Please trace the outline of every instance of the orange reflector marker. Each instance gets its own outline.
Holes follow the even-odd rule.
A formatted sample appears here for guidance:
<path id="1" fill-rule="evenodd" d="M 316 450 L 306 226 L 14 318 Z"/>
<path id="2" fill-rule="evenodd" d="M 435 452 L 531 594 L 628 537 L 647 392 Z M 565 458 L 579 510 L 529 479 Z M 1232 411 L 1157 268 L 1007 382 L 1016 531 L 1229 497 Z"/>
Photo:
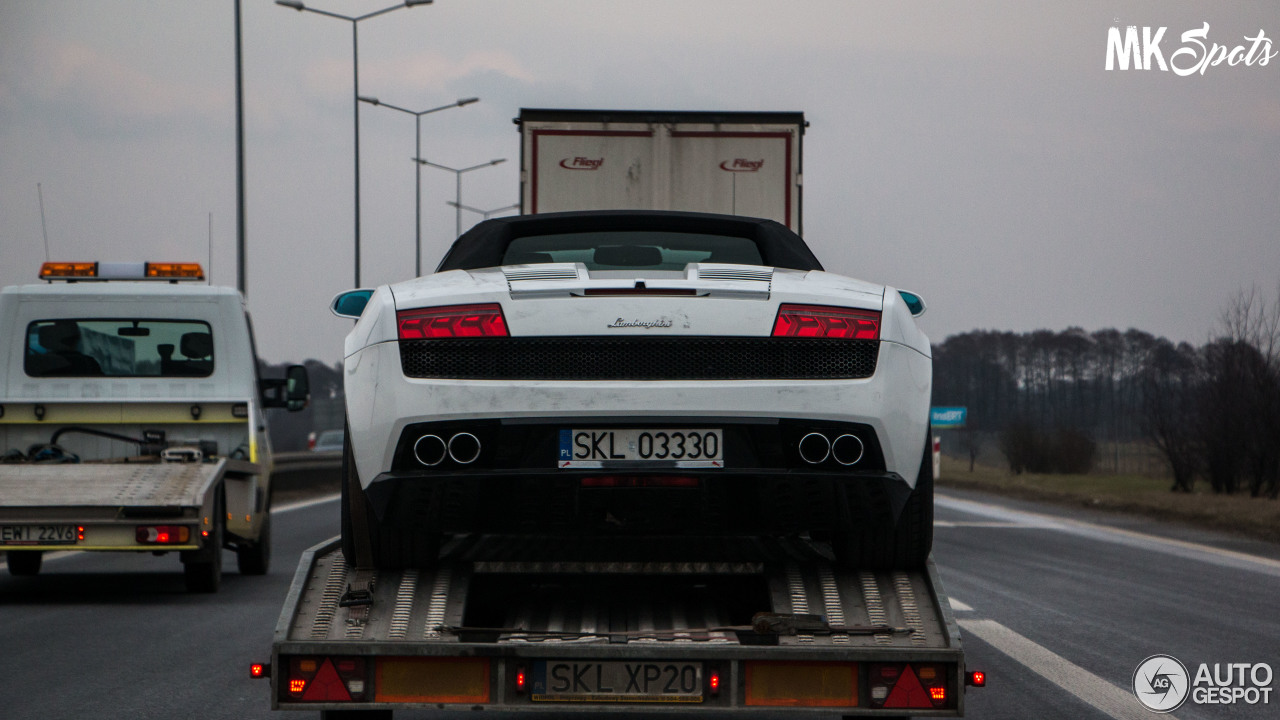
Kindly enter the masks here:
<path id="1" fill-rule="evenodd" d="M 145 266 L 145 277 L 150 278 L 175 278 L 204 279 L 203 267 L 198 263 L 154 263 L 148 262 Z"/>
<path id="2" fill-rule="evenodd" d="M 749 706 L 838 707 L 856 707 L 858 703 L 857 665 L 852 663 L 790 662 L 746 662 L 745 667 L 745 704 Z"/>
<path id="3" fill-rule="evenodd" d="M 486 704 L 490 702 L 490 662 L 484 658 L 446 658 L 390 657 L 377 662 L 373 702 L 408 702 Z"/>
<path id="4" fill-rule="evenodd" d="M 74 277 L 97 277 L 97 262 L 47 262 L 42 264 L 39 274 L 40 279 L 48 279 Z"/>
<path id="5" fill-rule="evenodd" d="M 306 673 L 314 673 L 318 668 L 318 664 L 316 660 L 310 659 L 304 659 L 299 661 L 299 671 Z"/>

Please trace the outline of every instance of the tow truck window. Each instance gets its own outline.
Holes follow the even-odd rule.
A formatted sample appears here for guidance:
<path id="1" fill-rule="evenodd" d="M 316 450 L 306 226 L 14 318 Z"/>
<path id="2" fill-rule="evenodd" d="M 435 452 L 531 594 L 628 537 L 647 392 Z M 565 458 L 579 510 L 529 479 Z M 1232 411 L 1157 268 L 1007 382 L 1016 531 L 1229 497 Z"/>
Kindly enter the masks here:
<path id="1" fill-rule="evenodd" d="M 755 242 L 748 238 L 706 234 L 659 231 L 604 231 L 523 236 L 512 240 L 506 250 L 502 265 L 566 262 L 583 262 L 589 270 L 682 270 L 687 263 L 697 262 L 763 265 L 761 254 Z"/>
<path id="2" fill-rule="evenodd" d="M 24 369 L 30 377 L 206 377 L 212 374 L 214 365 L 212 333 L 208 322 L 135 318 L 100 319 L 40 319 L 27 326 Z"/>

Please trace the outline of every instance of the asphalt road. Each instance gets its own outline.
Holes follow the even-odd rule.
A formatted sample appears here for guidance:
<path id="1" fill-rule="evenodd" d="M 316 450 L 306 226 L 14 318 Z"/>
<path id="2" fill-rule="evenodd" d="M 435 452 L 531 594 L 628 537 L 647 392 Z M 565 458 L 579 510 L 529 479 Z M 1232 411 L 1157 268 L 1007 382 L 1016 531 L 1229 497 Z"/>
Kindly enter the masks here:
<path id="1" fill-rule="evenodd" d="M 1138 704 L 1129 687 L 1137 666 L 1155 653 L 1176 656 L 1194 676 L 1199 663 L 1267 663 L 1280 674 L 1280 548 L 1103 515 L 1091 515 L 949 491 L 938 500 L 935 554 L 964 635 L 970 668 L 988 672 L 989 687 L 967 693 L 968 718 L 1156 718 Z M 336 501 L 276 513 L 272 572 L 265 577 L 239 577 L 229 552 L 222 589 L 217 595 L 186 595 L 176 557 L 70 554 L 50 559 L 38 578 L 0 578 L 0 718 L 289 718 L 315 715 L 269 712 L 268 683 L 246 678 L 250 661 L 267 659 L 273 629 L 300 551 L 334 534 L 339 523 Z M 1178 718 L 1272 718 L 1280 716 L 1280 697 L 1267 704 L 1197 705 L 1190 701 L 1172 714 Z M 432 717 L 432 713 L 397 713 L 398 718 Z"/>

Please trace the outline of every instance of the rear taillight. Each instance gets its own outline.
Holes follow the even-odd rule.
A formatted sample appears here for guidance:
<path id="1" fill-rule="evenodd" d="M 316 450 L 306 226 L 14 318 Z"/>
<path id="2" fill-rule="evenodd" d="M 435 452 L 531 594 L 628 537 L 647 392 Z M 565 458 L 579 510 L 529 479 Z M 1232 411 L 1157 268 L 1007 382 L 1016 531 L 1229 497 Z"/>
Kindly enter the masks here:
<path id="1" fill-rule="evenodd" d="M 488 304 L 462 305 L 404 310 L 397 312 L 398 335 L 400 339 L 425 339 L 479 337 L 504 337 L 509 335 L 500 304 Z"/>
<path id="2" fill-rule="evenodd" d="M 286 688 L 287 696 L 290 700 L 309 702 L 349 702 L 364 700 L 366 692 L 366 661 L 361 658 L 302 657 L 290 659 Z"/>
<path id="3" fill-rule="evenodd" d="M 184 544 L 189 542 L 191 533 L 189 527 L 176 525 L 159 525 L 155 526 L 136 526 L 135 540 L 140 544 L 156 545 L 175 544 Z"/>
<path id="4" fill-rule="evenodd" d="M 772 334 L 776 337 L 801 337 L 861 340 L 879 340 L 881 314 L 877 311 L 825 306 L 784 304 L 779 308 Z"/>
<path id="5" fill-rule="evenodd" d="M 868 673 L 870 702 L 873 708 L 941 709 L 955 706 L 948 688 L 950 684 L 945 666 L 929 664 L 894 664 L 870 665 Z"/>

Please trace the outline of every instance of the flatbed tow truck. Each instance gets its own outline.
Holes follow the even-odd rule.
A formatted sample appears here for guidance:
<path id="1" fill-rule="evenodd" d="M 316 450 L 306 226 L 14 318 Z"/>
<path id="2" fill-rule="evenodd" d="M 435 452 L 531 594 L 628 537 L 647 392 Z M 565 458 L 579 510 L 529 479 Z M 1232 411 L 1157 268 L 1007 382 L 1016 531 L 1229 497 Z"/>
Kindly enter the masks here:
<path id="1" fill-rule="evenodd" d="M 630 711 L 791 716 L 955 717 L 963 715 L 965 686 L 986 684 L 983 673 L 967 671 L 959 631 L 931 559 L 922 570 L 865 572 L 841 568 L 825 544 L 802 537 L 687 538 L 683 537 L 610 538 L 462 535 L 445 542 L 437 567 L 423 570 L 355 570 L 346 564 L 338 537 L 309 549 L 301 560 L 275 632 L 270 663 L 254 664 L 251 675 L 271 678 L 273 709 L 320 711 L 322 718 L 388 718 L 393 709 L 491 710 L 578 713 Z"/>
<path id="2" fill-rule="evenodd" d="M 44 263 L 39 276 L 46 284 L 9 287 L 0 292 L 0 499 L 0 557 L 14 576 L 34 576 L 40 572 L 45 551 L 121 551 L 180 554 L 189 591 L 216 592 L 221 581 L 223 548 L 235 549 L 241 574 L 265 575 L 270 557 L 271 448 L 266 435 L 265 407 L 300 409 L 306 405 L 308 384 L 305 367 L 291 366 L 287 379 L 259 379 L 250 324 L 241 295 L 233 289 L 205 286 L 202 267 L 193 263 Z"/>

